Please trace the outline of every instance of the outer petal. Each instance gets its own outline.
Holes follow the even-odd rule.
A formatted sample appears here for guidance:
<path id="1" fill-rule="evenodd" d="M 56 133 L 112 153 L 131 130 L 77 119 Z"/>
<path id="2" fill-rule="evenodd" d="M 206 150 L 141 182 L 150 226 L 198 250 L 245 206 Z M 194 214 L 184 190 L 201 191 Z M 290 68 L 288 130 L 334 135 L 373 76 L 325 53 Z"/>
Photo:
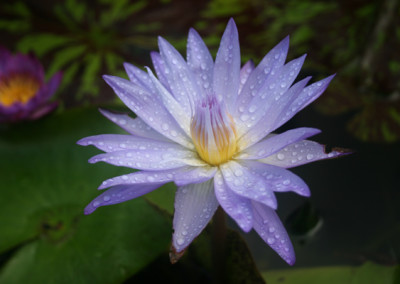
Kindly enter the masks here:
<path id="1" fill-rule="evenodd" d="M 99 188 L 100 190 L 112 186 L 128 184 L 160 183 L 164 183 L 168 182 L 173 181 L 179 186 L 198 183 L 202 183 L 212 178 L 215 174 L 217 168 L 212 168 L 208 166 L 200 167 L 185 166 L 179 168 L 160 171 L 141 171 L 112 178 L 105 181 L 101 184 Z"/>
<path id="2" fill-rule="evenodd" d="M 256 161 L 243 161 L 242 165 L 249 169 L 253 172 L 262 177 L 268 186 L 270 188 L 274 191 L 279 192 L 283 192 L 292 191 L 298 194 L 306 197 L 310 196 L 310 192 L 309 188 L 305 182 L 299 177 L 286 169 Z"/>
<path id="3" fill-rule="evenodd" d="M 251 73 L 254 69 L 255 68 L 254 63 L 252 60 L 248 60 L 243 66 L 240 71 L 240 77 L 239 92 L 239 96 L 244 86 Z"/>
<path id="4" fill-rule="evenodd" d="M 216 95 L 222 97 L 227 106 L 229 112 L 232 113 L 233 108 L 235 103 L 239 88 L 240 68 L 240 51 L 237 27 L 232 17 L 229 21 L 221 40 L 220 46 L 215 61 L 213 77 L 213 88 Z"/>
<path id="5" fill-rule="evenodd" d="M 193 183 L 201 183 L 206 181 L 214 177 L 217 171 L 217 167 L 213 167 L 206 165 L 205 166 L 197 167 L 188 167 L 176 172 L 174 175 L 174 181 L 178 186 L 182 186 L 187 185 Z"/>
<path id="6" fill-rule="evenodd" d="M 293 85 L 285 94 L 276 97 L 273 108 L 269 108 L 266 113 L 265 118 L 261 119 L 254 125 L 250 125 L 251 129 L 243 131 L 244 135 L 239 138 L 239 142 L 240 147 L 247 147 L 253 144 L 262 139 L 267 135 L 277 128 L 281 119 L 282 114 L 289 104 L 291 104 L 295 99 L 302 91 L 304 87 L 307 83 L 311 77 L 307 77 Z"/>
<path id="7" fill-rule="evenodd" d="M 289 237 L 283 225 L 274 210 L 262 204 L 252 201 L 254 221 L 254 228 L 261 238 L 284 259 L 288 264 L 293 265 L 295 262 L 295 255 L 293 247 Z"/>
<path id="8" fill-rule="evenodd" d="M 186 147 L 194 149 L 194 147 L 189 138 L 176 121 L 161 103 L 158 97 L 150 94 L 141 88 L 124 79 L 112 76 L 106 76 L 105 74 L 104 78 L 107 83 L 112 87 L 115 92 L 127 106 L 139 116 L 143 121 L 163 135 L 176 142 Z"/>
<path id="9" fill-rule="evenodd" d="M 149 75 L 151 79 L 153 84 L 155 87 L 163 102 L 165 107 L 169 112 L 175 119 L 188 136 L 190 136 L 190 121 L 191 117 L 190 112 L 181 105 L 171 94 L 155 77 L 150 69 L 148 68 Z"/>
<path id="10" fill-rule="evenodd" d="M 303 127 L 303 128 L 292 129 L 285 132 L 265 139 L 253 145 L 241 152 L 237 159 L 261 159 L 271 155 L 276 152 L 282 149 L 286 146 L 293 143 L 298 141 L 303 140 L 309 137 L 317 134 L 321 132 L 320 130 L 313 128 L 307 128 Z"/>
<path id="11" fill-rule="evenodd" d="M 173 222 L 173 226 L 174 230 L 172 244 L 176 251 L 180 252 L 186 248 L 200 233 L 206 226 L 214 214 L 219 205 L 214 193 L 212 180 L 203 183 L 187 185 L 182 187 L 179 187 L 176 193 L 175 200 L 175 210 Z"/>
<path id="12" fill-rule="evenodd" d="M 138 171 L 133 173 L 115 177 L 109 179 L 102 182 L 98 189 L 101 190 L 106 188 L 118 186 L 123 185 L 144 184 L 161 183 L 167 183 L 173 180 L 173 173 L 178 170 L 172 169 L 173 170 L 155 171 Z"/>
<path id="13" fill-rule="evenodd" d="M 262 133 L 270 131 L 270 124 L 264 122 L 270 120 L 270 110 L 275 108 L 278 106 L 280 97 L 284 95 L 291 85 L 299 72 L 306 56 L 304 55 L 294 60 L 293 60 L 282 67 L 276 70 L 273 74 L 269 75 L 267 79 L 258 92 L 254 92 L 254 97 L 245 108 L 244 108 L 239 117 L 239 123 L 245 126 L 238 129 L 244 129 L 245 133 L 252 130 L 257 124 L 262 125 L 267 129 Z M 263 136 L 259 134 L 259 140 L 263 138 Z M 239 138 L 242 134 L 244 133 L 239 133 Z M 253 134 L 252 138 L 255 137 Z"/>
<path id="14" fill-rule="evenodd" d="M 180 151 L 186 151 L 186 149 L 180 145 L 175 143 L 171 143 L 153 140 L 145 138 L 132 136 L 133 135 L 107 134 L 86 137 L 78 141 L 77 144 L 84 146 L 92 145 L 105 152 L 110 152 L 126 150 L 131 149 L 136 150 L 162 149 L 165 151 L 171 151 L 175 150 Z"/>
<path id="15" fill-rule="evenodd" d="M 131 64 L 124 62 L 124 67 L 129 78 L 131 82 L 151 93 L 156 93 L 155 89 L 149 76 L 146 72 L 142 70 Z"/>
<path id="16" fill-rule="evenodd" d="M 235 110 L 237 115 L 244 111 L 248 106 L 249 102 L 253 99 L 254 95 L 258 92 L 272 72 L 275 73 L 277 69 L 281 68 L 285 61 L 287 55 L 289 44 L 289 37 L 287 37 L 273 48 L 263 59 L 256 68 L 250 75 L 243 87 L 240 97 L 236 102 L 236 108 Z"/>
<path id="17" fill-rule="evenodd" d="M 274 209 L 278 208 L 277 207 L 277 201 L 271 187 L 266 185 L 265 179 L 260 176 L 249 171 L 248 169 L 233 161 L 228 163 L 221 166 L 221 171 L 223 175 L 225 182 L 229 189 L 238 195 L 253 200 L 260 202 Z"/>
<path id="18" fill-rule="evenodd" d="M 94 163 L 102 161 L 114 165 L 127 167 L 144 170 L 162 170 L 178 168 L 183 166 L 190 165 L 200 166 L 205 165 L 202 161 L 198 160 L 197 155 L 190 151 L 181 151 L 175 149 L 169 150 L 166 148 L 157 148 L 157 150 L 126 150 L 96 155 L 89 160 L 90 163 Z"/>
<path id="19" fill-rule="evenodd" d="M 153 129 L 148 125 L 140 118 L 134 118 L 134 119 L 130 117 L 126 114 L 119 114 L 115 113 L 105 110 L 99 109 L 100 112 L 106 117 L 129 133 L 136 136 L 167 142 L 174 142 Z"/>
<path id="20" fill-rule="evenodd" d="M 42 98 L 41 98 L 44 102 L 44 100 L 48 100 L 54 93 L 57 89 L 62 80 L 62 72 L 56 72 L 49 80 L 45 85 L 46 91 L 45 93 L 44 91 Z"/>
<path id="21" fill-rule="evenodd" d="M 212 76 L 213 72 L 214 64 L 212 57 L 207 47 L 203 41 L 200 36 L 194 29 L 190 29 L 189 32 L 187 47 L 187 63 L 189 67 L 195 75 L 195 79 L 200 90 L 203 90 L 202 93 L 207 92 L 212 94 Z"/>
<path id="22" fill-rule="evenodd" d="M 325 146 L 313 141 L 305 140 L 298 142 L 294 143 L 286 147 L 280 151 L 266 158 L 259 160 L 265 163 L 281 167 L 288 168 L 299 166 L 305 164 L 319 160 L 330 158 L 334 158 L 340 156 L 345 155 L 350 153 L 350 151 L 343 149 L 335 148 L 330 152 L 326 154 Z"/>
<path id="23" fill-rule="evenodd" d="M 167 78 L 167 74 L 170 72 L 165 63 L 158 52 L 154 52 L 154 51 L 150 53 L 152 61 L 152 62 L 158 78 L 161 83 L 170 91 L 170 87 Z"/>
<path id="24" fill-rule="evenodd" d="M 301 110 L 319 97 L 325 90 L 335 75 L 332 75 L 322 80 L 312 84 L 304 89 L 295 100 L 284 109 L 280 118 L 280 119 L 277 123 L 276 128 L 282 125 L 291 118 L 297 113 Z"/>
<path id="25" fill-rule="evenodd" d="M 214 178 L 214 182 L 215 194 L 217 198 L 219 203 L 228 215 L 230 215 L 237 223 L 242 230 L 246 232 L 250 231 L 253 225 L 253 219 L 251 205 L 250 200 L 246 198 L 240 196 L 235 193 L 229 189 L 224 180 L 220 171 L 218 171 Z"/>
<path id="26" fill-rule="evenodd" d="M 126 185 L 115 186 L 109 189 L 105 192 L 100 195 L 92 201 L 89 204 L 84 210 L 85 215 L 91 214 L 94 211 L 99 207 L 102 206 L 115 204 L 127 201 L 138 197 L 148 193 L 154 190 L 162 185 L 162 183 L 155 183 L 151 184 Z"/>
<path id="27" fill-rule="evenodd" d="M 201 96 L 198 89 L 194 79 L 194 75 L 188 67 L 186 62 L 177 50 L 163 38 L 159 36 L 159 45 L 161 57 L 171 72 L 165 74 L 169 84 L 171 91 L 175 98 L 181 105 L 184 110 L 190 115 L 192 112 L 195 100 Z"/>

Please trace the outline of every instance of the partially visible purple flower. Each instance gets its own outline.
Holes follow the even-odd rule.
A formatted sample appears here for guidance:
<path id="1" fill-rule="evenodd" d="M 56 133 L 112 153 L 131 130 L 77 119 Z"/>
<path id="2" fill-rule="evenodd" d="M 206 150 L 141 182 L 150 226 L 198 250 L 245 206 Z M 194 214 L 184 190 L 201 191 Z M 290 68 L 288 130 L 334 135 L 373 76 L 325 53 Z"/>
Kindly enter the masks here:
<path id="1" fill-rule="evenodd" d="M 32 55 L 26 55 L 18 53 L 14 55 L 4 48 L 0 47 L 0 123 L 5 122 L 15 122 L 23 120 L 34 120 L 48 113 L 57 107 L 57 102 L 49 102 L 49 100 L 61 82 L 62 75 L 59 71 L 50 79 L 48 83 L 44 83 L 44 71 L 42 66 L 38 60 Z"/>
<path id="2" fill-rule="evenodd" d="M 186 61 L 164 38 L 159 38 L 160 53 L 155 52 L 151 54 L 157 77 L 147 67 L 147 73 L 129 64 L 124 64 L 130 81 L 112 76 L 103 77 L 121 99 L 138 117 L 133 119 L 126 115 L 116 114 L 102 110 L 104 115 L 127 131 L 128 135 L 105 134 L 85 138 L 79 141 L 79 145 L 93 145 L 105 152 L 90 159 L 91 164 L 101 161 L 112 164 L 142 170 L 104 181 L 99 189 L 110 188 L 91 202 L 85 209 L 85 214 L 90 214 L 101 206 L 119 203 L 141 196 L 169 182 L 174 182 L 178 187 L 175 198 L 174 229 L 172 244 L 172 255 L 180 255 L 206 226 L 219 206 L 247 233 L 252 229 L 289 264 L 295 263 L 294 250 L 287 233 L 275 211 L 277 207 L 275 192 L 292 191 L 303 196 L 310 196 L 310 190 L 303 180 L 286 169 L 318 160 L 336 157 L 345 154 L 341 149 L 326 153 L 323 145 L 305 139 L 319 133 L 318 129 L 302 127 L 277 134 L 271 133 L 321 95 L 333 77 L 329 77 L 307 86 L 310 76 L 293 84 L 302 66 L 305 55 L 285 64 L 289 41 L 286 37 L 264 57 L 256 68 L 250 61 L 240 68 L 240 54 L 237 28 L 232 18 L 227 25 L 214 63 L 207 48 L 198 33 L 192 28 L 189 32 Z"/>

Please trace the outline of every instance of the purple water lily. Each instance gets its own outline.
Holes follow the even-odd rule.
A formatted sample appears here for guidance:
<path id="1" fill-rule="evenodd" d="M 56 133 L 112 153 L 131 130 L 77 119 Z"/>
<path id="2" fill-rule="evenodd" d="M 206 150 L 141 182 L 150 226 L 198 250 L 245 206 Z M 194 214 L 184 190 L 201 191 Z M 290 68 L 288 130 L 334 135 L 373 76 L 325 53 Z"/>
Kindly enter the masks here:
<path id="1" fill-rule="evenodd" d="M 0 47 L 0 122 L 16 122 L 22 120 L 31 120 L 36 119 L 48 113 L 57 107 L 57 103 L 48 101 L 60 84 L 62 76 L 61 72 L 57 72 L 46 84 L 44 81 L 44 72 L 43 67 L 37 59 L 32 55 L 26 55 L 18 53 L 14 55 L 4 48 Z"/>
<path id="2" fill-rule="evenodd" d="M 109 189 L 93 200 L 85 209 L 85 214 L 90 214 L 99 207 L 123 202 L 141 196 L 169 182 L 174 182 L 178 187 L 175 199 L 172 245 L 173 252 L 178 254 L 184 251 L 206 226 L 219 206 L 247 233 L 252 229 L 289 264 L 295 263 L 294 250 L 287 233 L 275 211 L 277 204 L 275 192 L 292 191 L 303 196 L 310 196 L 310 191 L 304 181 L 286 169 L 318 160 L 340 156 L 344 153 L 338 149 L 326 154 L 323 145 L 305 139 L 320 132 L 318 129 L 301 127 L 278 134 L 271 133 L 321 95 L 333 77 L 329 77 L 307 86 L 310 76 L 293 84 L 306 56 L 300 57 L 285 64 L 289 41 L 286 37 L 264 57 L 257 67 L 248 61 L 241 69 L 238 35 L 235 23 L 231 18 L 223 35 L 215 62 L 198 33 L 193 28 L 189 32 L 186 61 L 165 39 L 159 37 L 160 54 L 154 51 L 151 55 L 157 78 L 148 67 L 146 72 L 126 63 L 125 68 L 130 80 L 106 75 L 104 79 L 127 106 L 137 114 L 135 118 L 102 110 L 103 115 L 127 131 L 128 135 L 105 134 L 85 138 L 79 141 L 80 145 L 93 145 L 105 152 L 90 159 L 91 163 L 104 162 L 119 166 L 134 168 L 140 171 L 106 180 L 98 189 Z"/>

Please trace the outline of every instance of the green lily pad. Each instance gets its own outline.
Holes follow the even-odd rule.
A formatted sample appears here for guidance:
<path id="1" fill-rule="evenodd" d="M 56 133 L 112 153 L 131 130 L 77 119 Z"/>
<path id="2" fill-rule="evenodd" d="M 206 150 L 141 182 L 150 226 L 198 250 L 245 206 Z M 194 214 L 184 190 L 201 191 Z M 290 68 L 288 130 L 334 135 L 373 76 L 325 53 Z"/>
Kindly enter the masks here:
<path id="1" fill-rule="evenodd" d="M 111 166 L 103 163 L 92 165 L 87 163 L 87 159 L 100 151 L 90 147 L 83 147 L 76 145 L 76 141 L 83 137 L 103 133 L 119 133 L 118 128 L 101 116 L 96 109 L 68 111 L 60 115 L 52 115 L 39 121 L 11 126 L 0 131 L 0 174 L 1 178 L 0 219 L 0 258 L 4 263 L 0 271 L 0 283 L 114 283 L 123 281 L 143 268 L 162 253 L 168 251 L 171 235 L 171 221 L 141 198 L 111 206 L 103 207 L 87 217 L 83 213 L 84 207 L 100 193 L 95 189 L 105 179 L 128 172 L 128 169 Z"/>
<path id="2" fill-rule="evenodd" d="M 295 269 L 295 268 L 272 271 L 270 271 L 263 273 L 263 277 L 267 280 L 268 284 L 322 284 L 320 283 L 329 284 L 373 284 L 377 283 L 384 284 L 395 284 L 396 271 L 398 271 L 400 266 L 385 266 L 368 262 L 359 267 L 343 266 L 319 267 L 311 268 L 303 268 Z"/>

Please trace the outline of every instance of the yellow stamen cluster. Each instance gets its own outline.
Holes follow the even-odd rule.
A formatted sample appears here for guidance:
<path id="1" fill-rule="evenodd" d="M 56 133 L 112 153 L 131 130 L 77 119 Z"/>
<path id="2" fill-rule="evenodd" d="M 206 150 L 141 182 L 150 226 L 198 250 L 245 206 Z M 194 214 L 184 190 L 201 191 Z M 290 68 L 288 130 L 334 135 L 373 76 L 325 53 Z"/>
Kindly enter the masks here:
<path id="1" fill-rule="evenodd" d="M 40 87 L 40 83 L 34 78 L 30 76 L 22 74 L 15 74 L 6 78 L 2 78 L 0 81 L 0 104 L 7 107 L 12 105 L 17 102 L 25 104 L 34 96 Z"/>
<path id="2" fill-rule="evenodd" d="M 215 99 L 210 99 L 205 103 L 199 105 L 191 123 L 191 133 L 192 139 L 198 154 L 204 161 L 211 165 L 219 165 L 229 160 L 237 152 L 236 133 L 235 126 L 230 116 L 221 105 L 218 104 Z"/>

